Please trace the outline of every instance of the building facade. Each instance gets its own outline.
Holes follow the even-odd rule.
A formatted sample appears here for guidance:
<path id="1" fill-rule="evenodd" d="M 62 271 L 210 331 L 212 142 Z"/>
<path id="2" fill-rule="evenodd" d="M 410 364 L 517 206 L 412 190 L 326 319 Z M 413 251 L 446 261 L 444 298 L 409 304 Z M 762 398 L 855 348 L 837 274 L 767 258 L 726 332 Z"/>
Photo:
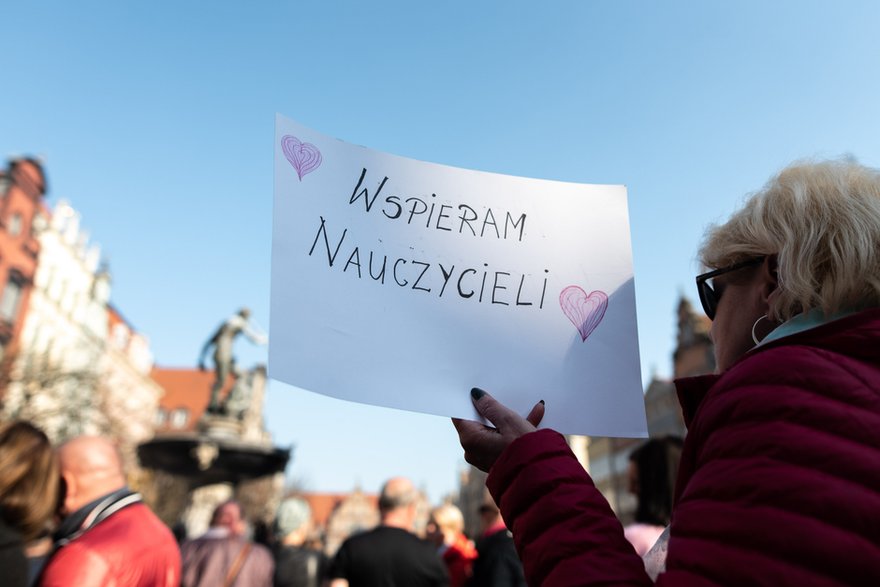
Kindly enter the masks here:
<path id="1" fill-rule="evenodd" d="M 154 415 L 163 389 L 150 377 L 152 358 L 147 338 L 136 331 L 110 303 L 110 273 L 101 263 L 100 249 L 89 242 L 89 234 L 81 228 L 81 216 L 68 202 L 61 200 L 50 210 L 41 206 L 32 217 L 30 231 L 36 240 L 32 283 L 22 304 L 19 318 L 21 325 L 14 339 L 14 357 L 10 362 L 2 416 L 28 419 L 41 426 L 56 443 L 83 434 L 108 435 L 117 441 L 131 475 L 138 476 L 136 445 L 154 435 Z M 21 205 L 10 208 L 20 212 Z"/>
<path id="2" fill-rule="evenodd" d="M 113 437 L 123 439 L 121 444 L 126 462 L 134 469 L 133 465 L 137 462 L 136 447 L 154 436 L 155 428 L 155 412 L 165 390 L 151 377 L 153 358 L 148 338 L 133 327 L 114 306 L 107 305 L 108 327 L 107 338 L 99 367 L 99 410 L 104 420 L 104 427 Z"/>
<path id="3" fill-rule="evenodd" d="M 154 413 L 154 423 L 157 435 L 192 434 L 198 432 L 198 424 L 205 414 L 210 398 L 210 390 L 215 376 L 212 371 L 202 371 L 196 368 L 171 368 L 155 367 L 152 371 L 152 378 L 163 388 L 163 394 Z M 265 366 L 258 365 L 252 369 L 230 376 L 220 395 L 222 399 L 232 391 L 238 377 L 244 377 L 249 391 L 249 404 L 242 417 L 240 430 L 235 434 L 240 441 L 264 444 L 271 444 L 271 437 L 265 426 L 263 412 L 267 378 Z"/>
<path id="4" fill-rule="evenodd" d="M 11 370 L 17 354 L 19 339 L 33 286 L 40 249 L 40 244 L 37 236 L 46 225 L 46 214 L 43 205 L 46 188 L 46 180 L 42 165 L 36 159 L 18 159 L 10 162 L 6 170 L 0 170 L 0 398 L 4 397 L 11 375 Z"/>
<path id="5" fill-rule="evenodd" d="M 105 431 L 101 425 L 99 388 L 100 366 L 108 331 L 107 304 L 109 300 L 109 275 L 99 270 L 100 250 L 88 245 L 88 234 L 80 230 L 80 215 L 66 202 L 60 201 L 54 207 L 47 227 L 39 232 L 40 252 L 34 283 L 21 332 L 18 352 L 13 369 L 13 380 L 8 389 L 7 406 L 12 414 L 38 422 L 53 439 L 61 440 L 82 434 L 97 434 Z"/>

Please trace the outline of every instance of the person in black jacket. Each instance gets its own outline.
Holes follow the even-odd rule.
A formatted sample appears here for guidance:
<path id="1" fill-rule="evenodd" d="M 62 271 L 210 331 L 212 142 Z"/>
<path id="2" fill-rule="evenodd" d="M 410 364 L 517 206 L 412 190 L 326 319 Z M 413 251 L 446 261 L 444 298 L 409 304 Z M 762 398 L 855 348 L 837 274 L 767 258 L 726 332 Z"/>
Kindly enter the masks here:
<path id="1" fill-rule="evenodd" d="M 417 537 L 413 532 L 417 509 L 418 493 L 410 480 L 396 476 L 383 486 L 379 500 L 381 524 L 372 530 L 349 537 L 337 552 L 330 569 L 331 587 L 449 587 L 449 580 L 446 568 L 433 545 Z"/>
<path id="2" fill-rule="evenodd" d="M 319 587 L 323 584 L 327 574 L 328 558 L 319 551 L 306 548 L 304 544 L 311 528 L 312 513 L 309 504 L 304 500 L 297 498 L 287 498 L 280 504 L 274 525 L 274 534 L 277 540 L 273 550 L 275 561 L 274 587 Z"/>
<path id="3" fill-rule="evenodd" d="M 483 534 L 476 544 L 478 555 L 473 567 L 473 573 L 467 587 L 526 587 L 523 567 L 517 554 L 512 536 L 505 524 L 498 508 L 486 490 L 483 502 L 479 509 Z"/>

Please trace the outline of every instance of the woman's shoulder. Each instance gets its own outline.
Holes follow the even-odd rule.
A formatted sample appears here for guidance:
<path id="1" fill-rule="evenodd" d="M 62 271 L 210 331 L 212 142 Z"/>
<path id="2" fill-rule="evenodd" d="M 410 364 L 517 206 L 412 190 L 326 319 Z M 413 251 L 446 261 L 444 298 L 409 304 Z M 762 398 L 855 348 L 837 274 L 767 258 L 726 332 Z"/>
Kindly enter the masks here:
<path id="1" fill-rule="evenodd" d="M 807 329 L 763 343 L 748 353 L 726 373 L 723 379 L 758 376 L 765 379 L 769 377 L 802 379 L 808 376 L 834 374 L 841 372 L 858 373 L 872 373 L 878 378 L 880 371 L 880 307 L 848 314 L 842 318 L 830 320 Z"/>
<path id="2" fill-rule="evenodd" d="M 4 574 L 3 585 L 27 585 L 27 561 L 21 536 L 18 531 L 8 525 L 0 518 L 0 567 Z"/>
<path id="3" fill-rule="evenodd" d="M 23 543 L 23 539 L 21 533 L 13 527 L 7 524 L 5 520 L 0 515 L 0 549 L 3 549 L 13 547 L 22 547 Z"/>
<path id="4" fill-rule="evenodd" d="M 871 388 L 876 394 L 880 388 L 880 309 L 869 309 L 776 339 L 753 349 L 719 378 L 715 387 L 721 390 L 746 387 L 791 386 L 828 392 L 844 391 L 848 388 L 840 382 L 850 381 Z"/>
<path id="5" fill-rule="evenodd" d="M 762 443 L 773 443 L 777 448 L 784 439 L 793 439 L 792 451 L 803 445 L 807 436 L 818 432 L 831 443 L 857 444 L 877 451 L 880 447 L 880 362 L 869 362 L 813 345 L 787 344 L 761 350 L 735 365 L 718 379 L 706 395 L 694 417 L 689 433 L 702 451 L 710 449 L 706 444 L 709 437 L 714 438 L 710 447 L 721 448 L 735 445 L 737 454 L 742 450 L 764 454 L 769 448 Z"/>
<path id="6" fill-rule="evenodd" d="M 719 377 L 707 394 L 704 404 L 719 404 L 719 409 L 736 408 L 738 412 L 781 410 L 787 405 L 801 408 L 826 406 L 830 403 L 842 403 L 852 407 L 880 410 L 880 363 L 868 362 L 826 349 L 805 345 L 790 344 L 765 349 L 746 358 Z"/>

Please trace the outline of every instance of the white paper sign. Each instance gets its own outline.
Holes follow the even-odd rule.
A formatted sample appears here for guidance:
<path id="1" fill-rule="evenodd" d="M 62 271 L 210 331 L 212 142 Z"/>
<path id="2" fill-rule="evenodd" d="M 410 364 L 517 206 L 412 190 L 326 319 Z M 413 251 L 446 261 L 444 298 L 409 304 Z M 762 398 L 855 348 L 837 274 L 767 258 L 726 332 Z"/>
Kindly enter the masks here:
<path id="1" fill-rule="evenodd" d="M 631 249 L 625 187 L 563 183 L 467 170 L 408 159 L 341 142 L 278 116 L 276 120 L 275 179 L 269 369 L 272 378 L 318 393 L 359 402 L 447 416 L 475 418 L 469 390 L 478 386 L 524 415 L 538 400 L 545 399 L 546 413 L 542 426 L 568 433 L 608 436 L 647 436 L 639 362 Z"/>

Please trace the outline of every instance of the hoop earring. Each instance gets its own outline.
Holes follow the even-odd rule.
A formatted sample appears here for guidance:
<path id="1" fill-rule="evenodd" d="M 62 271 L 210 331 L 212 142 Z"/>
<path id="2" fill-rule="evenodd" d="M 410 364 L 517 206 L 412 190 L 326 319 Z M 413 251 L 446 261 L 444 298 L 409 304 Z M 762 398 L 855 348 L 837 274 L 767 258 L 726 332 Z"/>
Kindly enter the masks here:
<path id="1" fill-rule="evenodd" d="M 751 332 L 751 336 L 756 346 L 761 343 L 756 336 L 755 330 L 759 322 L 764 319 L 768 319 L 767 313 L 759 317 L 755 322 L 752 327 Z"/>

